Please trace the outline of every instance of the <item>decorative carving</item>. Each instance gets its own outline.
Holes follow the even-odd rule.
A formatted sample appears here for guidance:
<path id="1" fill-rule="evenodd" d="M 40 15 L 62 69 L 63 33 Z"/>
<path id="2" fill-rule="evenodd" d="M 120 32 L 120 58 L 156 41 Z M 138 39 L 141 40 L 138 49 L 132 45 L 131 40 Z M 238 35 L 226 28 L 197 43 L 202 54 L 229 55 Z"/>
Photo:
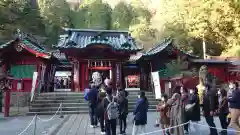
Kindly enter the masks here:
<path id="1" fill-rule="evenodd" d="M 207 77 L 209 73 L 208 71 L 208 67 L 205 65 L 204 65 L 200 67 L 199 72 L 199 79 L 200 83 L 205 84 L 209 84 Z"/>
<path id="2" fill-rule="evenodd" d="M 21 52 L 23 48 L 22 45 L 23 47 L 22 43 L 18 43 L 20 44 L 15 44 L 15 46 L 14 46 L 17 52 Z"/>
<path id="3" fill-rule="evenodd" d="M 92 75 L 92 80 L 95 85 L 98 86 L 101 84 L 102 84 L 102 77 L 100 73 L 98 72 L 94 72 Z"/>

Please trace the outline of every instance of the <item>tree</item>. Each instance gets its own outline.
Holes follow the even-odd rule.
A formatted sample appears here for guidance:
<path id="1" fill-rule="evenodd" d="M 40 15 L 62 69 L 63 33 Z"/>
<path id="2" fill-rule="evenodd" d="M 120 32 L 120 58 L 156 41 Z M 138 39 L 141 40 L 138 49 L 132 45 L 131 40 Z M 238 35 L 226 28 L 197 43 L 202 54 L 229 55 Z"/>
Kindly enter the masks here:
<path id="1" fill-rule="evenodd" d="M 106 3 L 102 2 L 102 0 L 96 0 L 91 3 L 86 5 L 88 10 L 86 11 L 88 11 L 85 16 L 85 23 L 86 23 L 88 28 L 93 29 L 110 29 L 111 27 L 111 16 L 112 10 L 110 6 Z"/>
<path id="2" fill-rule="evenodd" d="M 159 32 L 155 29 L 150 27 L 150 25 L 146 23 L 141 23 L 143 24 L 136 24 L 131 26 L 129 30 L 134 38 L 136 38 L 136 39 L 140 44 L 144 45 L 143 48 L 146 49 L 147 49 L 153 46 L 157 41 L 155 40 L 157 40 L 156 33 Z"/>
<path id="3" fill-rule="evenodd" d="M 196 39 L 201 40 L 203 39 L 211 43 L 211 45 L 218 47 L 209 47 L 212 48 L 219 48 L 220 52 L 215 53 L 215 55 L 219 55 L 223 49 L 239 44 L 238 36 L 239 30 L 239 14 L 236 13 L 234 8 L 229 5 L 231 5 L 231 1 L 224 0 L 222 1 L 208 0 L 210 1 L 200 0 L 193 0 L 189 1 L 187 0 L 164 0 L 159 6 L 156 18 L 159 18 L 158 21 L 162 21 L 160 29 L 164 29 L 164 32 L 168 31 L 173 32 L 177 29 L 175 38 L 183 42 L 179 44 L 189 42 L 185 39 Z M 179 29 L 183 30 L 184 34 L 179 33 Z M 186 38 L 182 38 L 182 36 Z"/>
<path id="4" fill-rule="evenodd" d="M 45 31 L 48 38 L 46 42 L 48 43 L 46 44 L 56 44 L 57 42 L 58 36 L 60 35 L 61 27 L 68 27 L 72 25 L 71 23 L 71 19 L 70 15 L 71 13 L 70 8 L 68 4 L 65 0 L 38 0 L 38 4 L 40 9 L 41 15 L 43 17 L 45 26 L 46 27 Z"/>
<path id="5" fill-rule="evenodd" d="M 113 29 L 128 30 L 131 22 L 132 22 L 133 17 L 133 13 L 131 7 L 132 9 L 131 5 L 129 5 L 124 2 L 121 2 L 117 4 L 114 9 L 112 13 L 111 20 L 112 18 L 112 27 Z"/>
<path id="6" fill-rule="evenodd" d="M 1 23 L 0 30 L 0 40 L 2 40 L 2 42 L 12 39 L 14 31 L 15 33 L 17 29 L 19 29 L 28 33 L 42 35 L 44 35 L 44 27 L 41 16 L 40 15 L 37 9 L 32 8 L 31 2 L 28 0 L 15 1 L 13 0 L 4 0 L 0 2 L 0 25 Z"/>
<path id="7" fill-rule="evenodd" d="M 240 46 L 235 46 L 233 47 L 232 47 L 226 50 L 222 53 L 222 56 L 232 57 L 236 57 L 240 58 Z"/>

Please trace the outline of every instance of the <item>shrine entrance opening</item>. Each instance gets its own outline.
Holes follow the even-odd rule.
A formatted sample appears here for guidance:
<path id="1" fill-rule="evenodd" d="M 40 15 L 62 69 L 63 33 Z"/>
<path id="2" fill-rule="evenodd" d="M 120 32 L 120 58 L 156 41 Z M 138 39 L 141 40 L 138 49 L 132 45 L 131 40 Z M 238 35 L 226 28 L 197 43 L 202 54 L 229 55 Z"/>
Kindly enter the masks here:
<path id="1" fill-rule="evenodd" d="M 110 78 L 108 79 L 112 78 L 112 70 L 111 61 L 105 60 L 88 60 L 88 81 L 91 82 L 92 82 L 92 74 L 95 72 L 99 72 L 101 74 L 102 80 L 105 80 L 106 78 Z"/>
<path id="2" fill-rule="evenodd" d="M 89 82 L 92 82 L 92 74 L 95 72 L 99 72 L 101 74 L 102 80 L 105 80 L 107 78 L 111 78 L 112 76 L 112 70 L 110 69 L 92 69 L 90 68 L 88 72 L 89 72 L 89 76 L 88 79 L 89 77 Z"/>

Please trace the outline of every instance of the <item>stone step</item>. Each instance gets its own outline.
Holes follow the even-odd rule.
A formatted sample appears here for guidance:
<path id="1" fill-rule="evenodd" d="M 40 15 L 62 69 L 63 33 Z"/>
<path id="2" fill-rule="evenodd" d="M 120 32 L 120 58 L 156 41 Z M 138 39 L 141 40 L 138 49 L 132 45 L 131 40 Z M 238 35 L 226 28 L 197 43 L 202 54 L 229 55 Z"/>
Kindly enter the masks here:
<path id="1" fill-rule="evenodd" d="M 77 93 L 75 92 L 53 92 L 51 93 L 41 93 L 37 96 L 46 96 L 44 97 L 53 96 L 82 96 L 85 94 L 82 92 Z M 135 95 L 139 95 L 141 93 L 138 91 L 129 91 L 128 90 L 129 94 Z M 145 92 L 146 97 L 147 96 L 150 95 L 154 95 L 154 93 L 150 92 Z"/>
<path id="2" fill-rule="evenodd" d="M 29 110 L 29 114 L 36 114 L 34 113 L 43 114 L 54 114 L 57 110 L 61 102 L 62 104 L 63 102 L 62 110 L 64 114 L 84 113 L 88 113 L 88 102 L 84 100 L 84 93 L 66 92 L 56 92 L 52 93 L 42 93 L 37 96 L 31 106 Z M 139 91 L 130 91 L 129 94 L 128 98 L 129 104 L 129 111 L 133 111 L 134 108 L 136 103 L 137 97 L 139 95 Z M 149 105 L 150 112 L 151 111 L 156 110 L 156 106 L 158 103 L 159 102 L 155 99 L 155 95 L 151 92 L 146 92 L 146 95 L 148 99 L 150 107 Z"/>
<path id="3" fill-rule="evenodd" d="M 56 111 L 43 111 L 41 112 L 28 112 L 27 115 L 37 115 L 35 114 L 42 115 L 51 115 L 56 113 Z M 89 111 L 87 110 L 80 110 L 78 111 L 62 111 L 62 114 L 76 114 L 89 113 Z M 149 112 L 154 112 L 157 110 L 155 109 L 149 109 Z M 133 110 L 129 110 L 130 114 Z M 60 113 L 57 114 L 60 115 Z"/>
<path id="4" fill-rule="evenodd" d="M 59 103 L 45 103 L 47 104 L 39 103 L 35 103 L 30 106 L 35 107 L 57 107 L 61 104 Z M 65 102 L 61 105 L 64 107 L 80 106 L 88 106 L 88 103 L 87 102 L 81 103 L 65 103 Z M 156 105 L 159 103 L 156 101 L 149 101 L 149 104 L 152 105 Z M 135 102 L 128 102 L 129 105 L 134 105 L 137 103 Z"/>
<path id="5" fill-rule="evenodd" d="M 47 111 L 57 111 L 59 107 L 42 107 L 38 108 L 34 107 L 30 107 L 29 110 L 30 112 L 34 112 Z M 65 111 L 74 111 L 85 110 L 89 110 L 88 106 L 79 106 L 75 107 L 62 107 L 62 110 Z M 149 109 L 153 109 L 157 107 L 154 105 L 149 105 Z M 130 105 L 129 108 L 130 110 L 134 109 L 135 106 L 134 105 Z"/>

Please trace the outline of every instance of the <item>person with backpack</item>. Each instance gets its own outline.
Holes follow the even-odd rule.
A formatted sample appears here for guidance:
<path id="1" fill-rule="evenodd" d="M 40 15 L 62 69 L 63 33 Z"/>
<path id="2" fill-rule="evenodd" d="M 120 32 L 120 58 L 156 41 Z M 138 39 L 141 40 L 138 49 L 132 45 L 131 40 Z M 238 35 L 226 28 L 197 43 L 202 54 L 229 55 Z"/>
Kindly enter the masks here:
<path id="1" fill-rule="evenodd" d="M 91 84 L 91 87 L 89 91 L 86 96 L 87 102 L 88 100 L 89 108 L 89 112 L 91 125 L 89 125 L 93 128 L 97 127 L 97 119 L 96 110 L 97 106 L 98 92 L 97 86 L 93 84 Z"/>
<path id="2" fill-rule="evenodd" d="M 106 90 L 106 94 L 107 94 L 106 98 L 103 99 L 104 116 L 105 120 L 105 125 L 106 135 L 116 135 L 116 124 L 118 117 L 119 112 L 118 110 L 118 106 L 116 98 L 113 97 L 112 92 L 113 91 L 111 86 L 111 81 L 109 81 L 107 86 L 108 86 Z"/>
<path id="3" fill-rule="evenodd" d="M 120 135 L 125 134 L 126 134 L 127 122 L 126 123 L 128 112 L 128 101 L 126 97 L 125 96 L 125 91 L 121 91 L 118 93 L 118 97 L 117 102 L 119 106 L 118 105 L 119 109 L 119 119 L 120 131 Z"/>
<path id="4" fill-rule="evenodd" d="M 134 122 L 132 135 L 137 135 L 139 131 L 139 129 L 141 129 L 143 134 L 145 131 L 145 126 L 147 123 L 147 116 L 148 108 L 149 104 L 147 99 L 145 95 L 145 92 L 141 92 L 140 94 L 140 98 L 137 101 L 136 106 L 133 113 L 134 117 L 133 124 Z"/>

